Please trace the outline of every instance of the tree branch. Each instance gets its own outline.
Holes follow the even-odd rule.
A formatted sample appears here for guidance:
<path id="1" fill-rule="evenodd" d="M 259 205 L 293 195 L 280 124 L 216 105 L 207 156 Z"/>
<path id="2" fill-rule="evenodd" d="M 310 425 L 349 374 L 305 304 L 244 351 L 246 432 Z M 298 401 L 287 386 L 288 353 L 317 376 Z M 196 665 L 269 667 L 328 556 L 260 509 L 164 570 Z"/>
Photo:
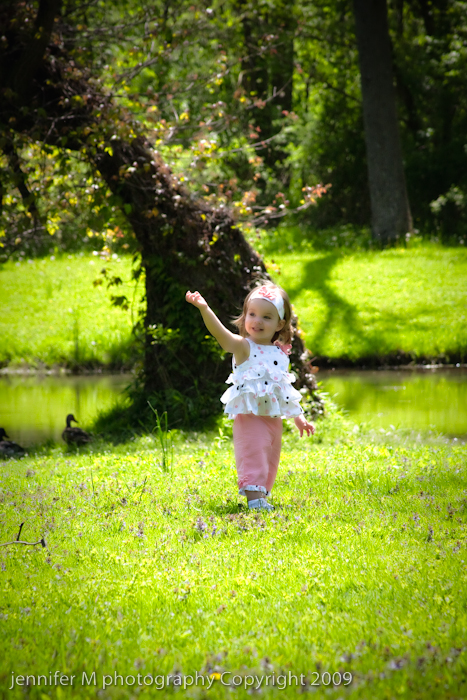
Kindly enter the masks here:
<path id="1" fill-rule="evenodd" d="M 12 87 L 19 97 L 21 101 L 29 96 L 31 84 L 42 64 L 45 51 L 49 43 L 54 24 L 55 18 L 59 13 L 61 6 L 61 0 L 40 0 L 39 8 L 37 14 L 32 37 L 22 52 L 16 66 L 13 70 L 12 79 Z"/>
<path id="2" fill-rule="evenodd" d="M 14 544 L 18 544 L 30 546 L 34 546 L 40 544 L 41 544 L 43 548 L 46 548 L 47 546 L 44 538 L 38 541 L 33 543 L 19 540 L 20 535 L 23 527 L 25 523 L 24 522 L 20 524 L 17 539 L 14 541 L 4 543 L 0 543 L 0 547 L 5 546 L 13 545 Z"/>
<path id="3" fill-rule="evenodd" d="M 20 536 L 22 529 L 24 525 L 24 522 L 20 524 L 19 530 L 16 540 L 19 541 Z"/>
<path id="4" fill-rule="evenodd" d="M 43 538 L 37 542 L 31 543 L 29 542 L 16 540 L 11 542 L 4 543 L 0 543 L 0 547 L 5 546 L 16 544 L 24 545 L 33 546 L 40 544 L 45 548 L 47 547 L 46 543 L 44 538 Z"/>
<path id="5" fill-rule="evenodd" d="M 26 175 L 21 168 L 20 158 L 12 141 L 8 140 L 3 145 L 3 151 L 7 158 L 10 167 L 13 183 L 20 193 L 25 207 L 31 216 L 34 222 L 34 232 L 38 228 L 37 223 L 41 224 L 41 228 L 46 229 L 37 205 L 37 199 L 34 193 L 29 189 Z"/>

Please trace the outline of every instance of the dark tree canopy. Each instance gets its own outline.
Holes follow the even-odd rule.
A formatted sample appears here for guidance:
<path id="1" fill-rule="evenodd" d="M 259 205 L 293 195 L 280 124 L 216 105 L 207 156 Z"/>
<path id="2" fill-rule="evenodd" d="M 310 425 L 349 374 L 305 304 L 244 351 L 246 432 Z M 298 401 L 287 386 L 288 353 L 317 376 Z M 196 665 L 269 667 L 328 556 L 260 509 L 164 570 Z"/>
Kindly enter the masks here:
<path id="1" fill-rule="evenodd" d="M 119 107 L 120 121 L 134 120 L 173 171 L 189 180 L 190 192 L 211 202 L 247 208 L 256 214 L 267 205 L 272 216 L 259 218 L 268 226 L 281 208 L 300 209 L 304 187 L 320 182 L 333 185 L 315 207 L 302 210 L 291 222 L 301 224 L 304 235 L 320 245 L 332 238 L 321 228 L 346 225 L 346 240 L 354 238 L 352 226 L 369 225 L 371 212 L 359 61 L 353 4 L 343 0 L 300 3 L 281 0 L 206 2 L 147 0 L 111 2 L 63 0 L 59 21 L 54 24 L 52 45 L 66 49 L 77 67 L 85 66 Z M 464 241 L 467 231 L 467 154 L 464 147 L 467 124 L 465 44 L 467 35 L 467 3 L 456 0 L 437 2 L 388 2 L 387 17 L 396 95 L 396 110 L 409 198 L 416 231 L 425 235 L 439 235 L 444 241 Z M 43 153 L 31 136 L 26 144 L 14 138 L 9 147 L 15 158 L 3 157 L 0 178 L 0 255 L 33 255 L 48 249 L 77 250 L 86 244 L 80 231 L 122 229 L 131 248 L 131 234 L 116 200 L 105 187 L 94 187 L 100 177 L 80 151 L 50 149 L 44 166 Z M 19 66 L 19 50 L 8 44 L 8 17 L 15 2 L 2 2 L 2 47 L 4 84 L 22 83 L 18 92 L 27 91 L 28 70 L 39 68 L 34 58 L 48 32 L 47 25 Z M 38 0 L 22 5 L 22 38 L 34 28 L 39 8 Z M 41 13 L 46 18 L 56 3 L 46 3 Z M 93 177 L 92 196 L 82 196 Z"/>

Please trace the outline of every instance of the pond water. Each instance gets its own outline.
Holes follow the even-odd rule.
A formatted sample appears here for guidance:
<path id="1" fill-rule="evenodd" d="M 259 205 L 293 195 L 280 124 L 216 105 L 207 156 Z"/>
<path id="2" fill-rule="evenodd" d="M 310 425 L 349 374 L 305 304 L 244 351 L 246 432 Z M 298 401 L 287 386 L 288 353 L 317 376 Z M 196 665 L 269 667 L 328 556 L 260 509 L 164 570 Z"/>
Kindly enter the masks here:
<path id="1" fill-rule="evenodd" d="M 61 435 L 66 425 L 66 416 L 71 412 L 79 422 L 78 427 L 88 427 L 100 412 L 113 406 L 131 380 L 130 375 L 92 375 L 78 376 L 56 375 L 33 375 L 29 376 L 13 375 L 4 375 L 0 377 L 0 427 L 4 428 L 11 439 L 24 447 L 40 443 L 50 438 L 61 443 Z"/>
<path id="2" fill-rule="evenodd" d="M 317 376 L 323 387 L 348 414 L 351 419 L 374 428 L 392 429 L 392 427 L 420 431 L 434 430 L 452 437 L 467 437 L 467 369 L 429 371 L 321 371 Z M 4 428 L 12 440 L 26 447 L 52 439 L 60 443 L 67 413 L 73 413 L 85 429 L 100 412 L 109 408 L 122 397 L 122 392 L 132 379 L 129 375 L 114 375 L 68 376 L 59 375 L 35 376 L 0 375 L 0 427 Z"/>
<path id="3" fill-rule="evenodd" d="M 467 437 L 467 368 L 454 368 L 450 369 L 387 371 L 350 371 L 342 370 L 319 372 L 317 377 L 322 383 L 323 389 L 331 395 L 338 406 L 346 410 L 350 418 L 359 423 L 367 423 L 369 427 L 386 429 L 401 428 L 418 431 L 436 431 L 452 437 Z"/>

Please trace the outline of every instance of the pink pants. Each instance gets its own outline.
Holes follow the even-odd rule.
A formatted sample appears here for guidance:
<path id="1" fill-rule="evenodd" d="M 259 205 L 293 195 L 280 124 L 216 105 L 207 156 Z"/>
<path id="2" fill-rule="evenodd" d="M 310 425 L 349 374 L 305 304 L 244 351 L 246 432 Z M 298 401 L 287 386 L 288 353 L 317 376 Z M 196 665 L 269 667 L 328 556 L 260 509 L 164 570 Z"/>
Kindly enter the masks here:
<path id="1" fill-rule="evenodd" d="M 271 490 L 276 478 L 280 458 L 282 430 L 282 419 L 278 417 L 259 416 L 252 414 L 240 414 L 235 416 L 233 428 L 234 449 L 238 479 L 239 493 L 245 496 L 245 491 L 259 491 L 268 495 Z"/>

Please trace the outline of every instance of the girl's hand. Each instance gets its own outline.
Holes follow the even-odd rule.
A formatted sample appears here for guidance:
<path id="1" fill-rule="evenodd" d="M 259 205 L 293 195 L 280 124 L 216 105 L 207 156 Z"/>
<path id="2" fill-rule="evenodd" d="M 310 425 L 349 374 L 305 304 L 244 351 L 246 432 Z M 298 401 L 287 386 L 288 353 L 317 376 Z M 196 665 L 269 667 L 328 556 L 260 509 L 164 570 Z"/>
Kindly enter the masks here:
<path id="1" fill-rule="evenodd" d="M 203 298 L 199 292 L 195 292 L 187 291 L 186 296 L 186 301 L 192 304 L 200 309 L 207 309 L 208 305 L 204 298 Z"/>
<path id="2" fill-rule="evenodd" d="M 315 431 L 314 425 L 306 420 L 303 414 L 297 416 L 294 420 L 296 426 L 300 432 L 300 437 L 302 437 L 305 430 L 308 435 L 313 435 Z"/>

